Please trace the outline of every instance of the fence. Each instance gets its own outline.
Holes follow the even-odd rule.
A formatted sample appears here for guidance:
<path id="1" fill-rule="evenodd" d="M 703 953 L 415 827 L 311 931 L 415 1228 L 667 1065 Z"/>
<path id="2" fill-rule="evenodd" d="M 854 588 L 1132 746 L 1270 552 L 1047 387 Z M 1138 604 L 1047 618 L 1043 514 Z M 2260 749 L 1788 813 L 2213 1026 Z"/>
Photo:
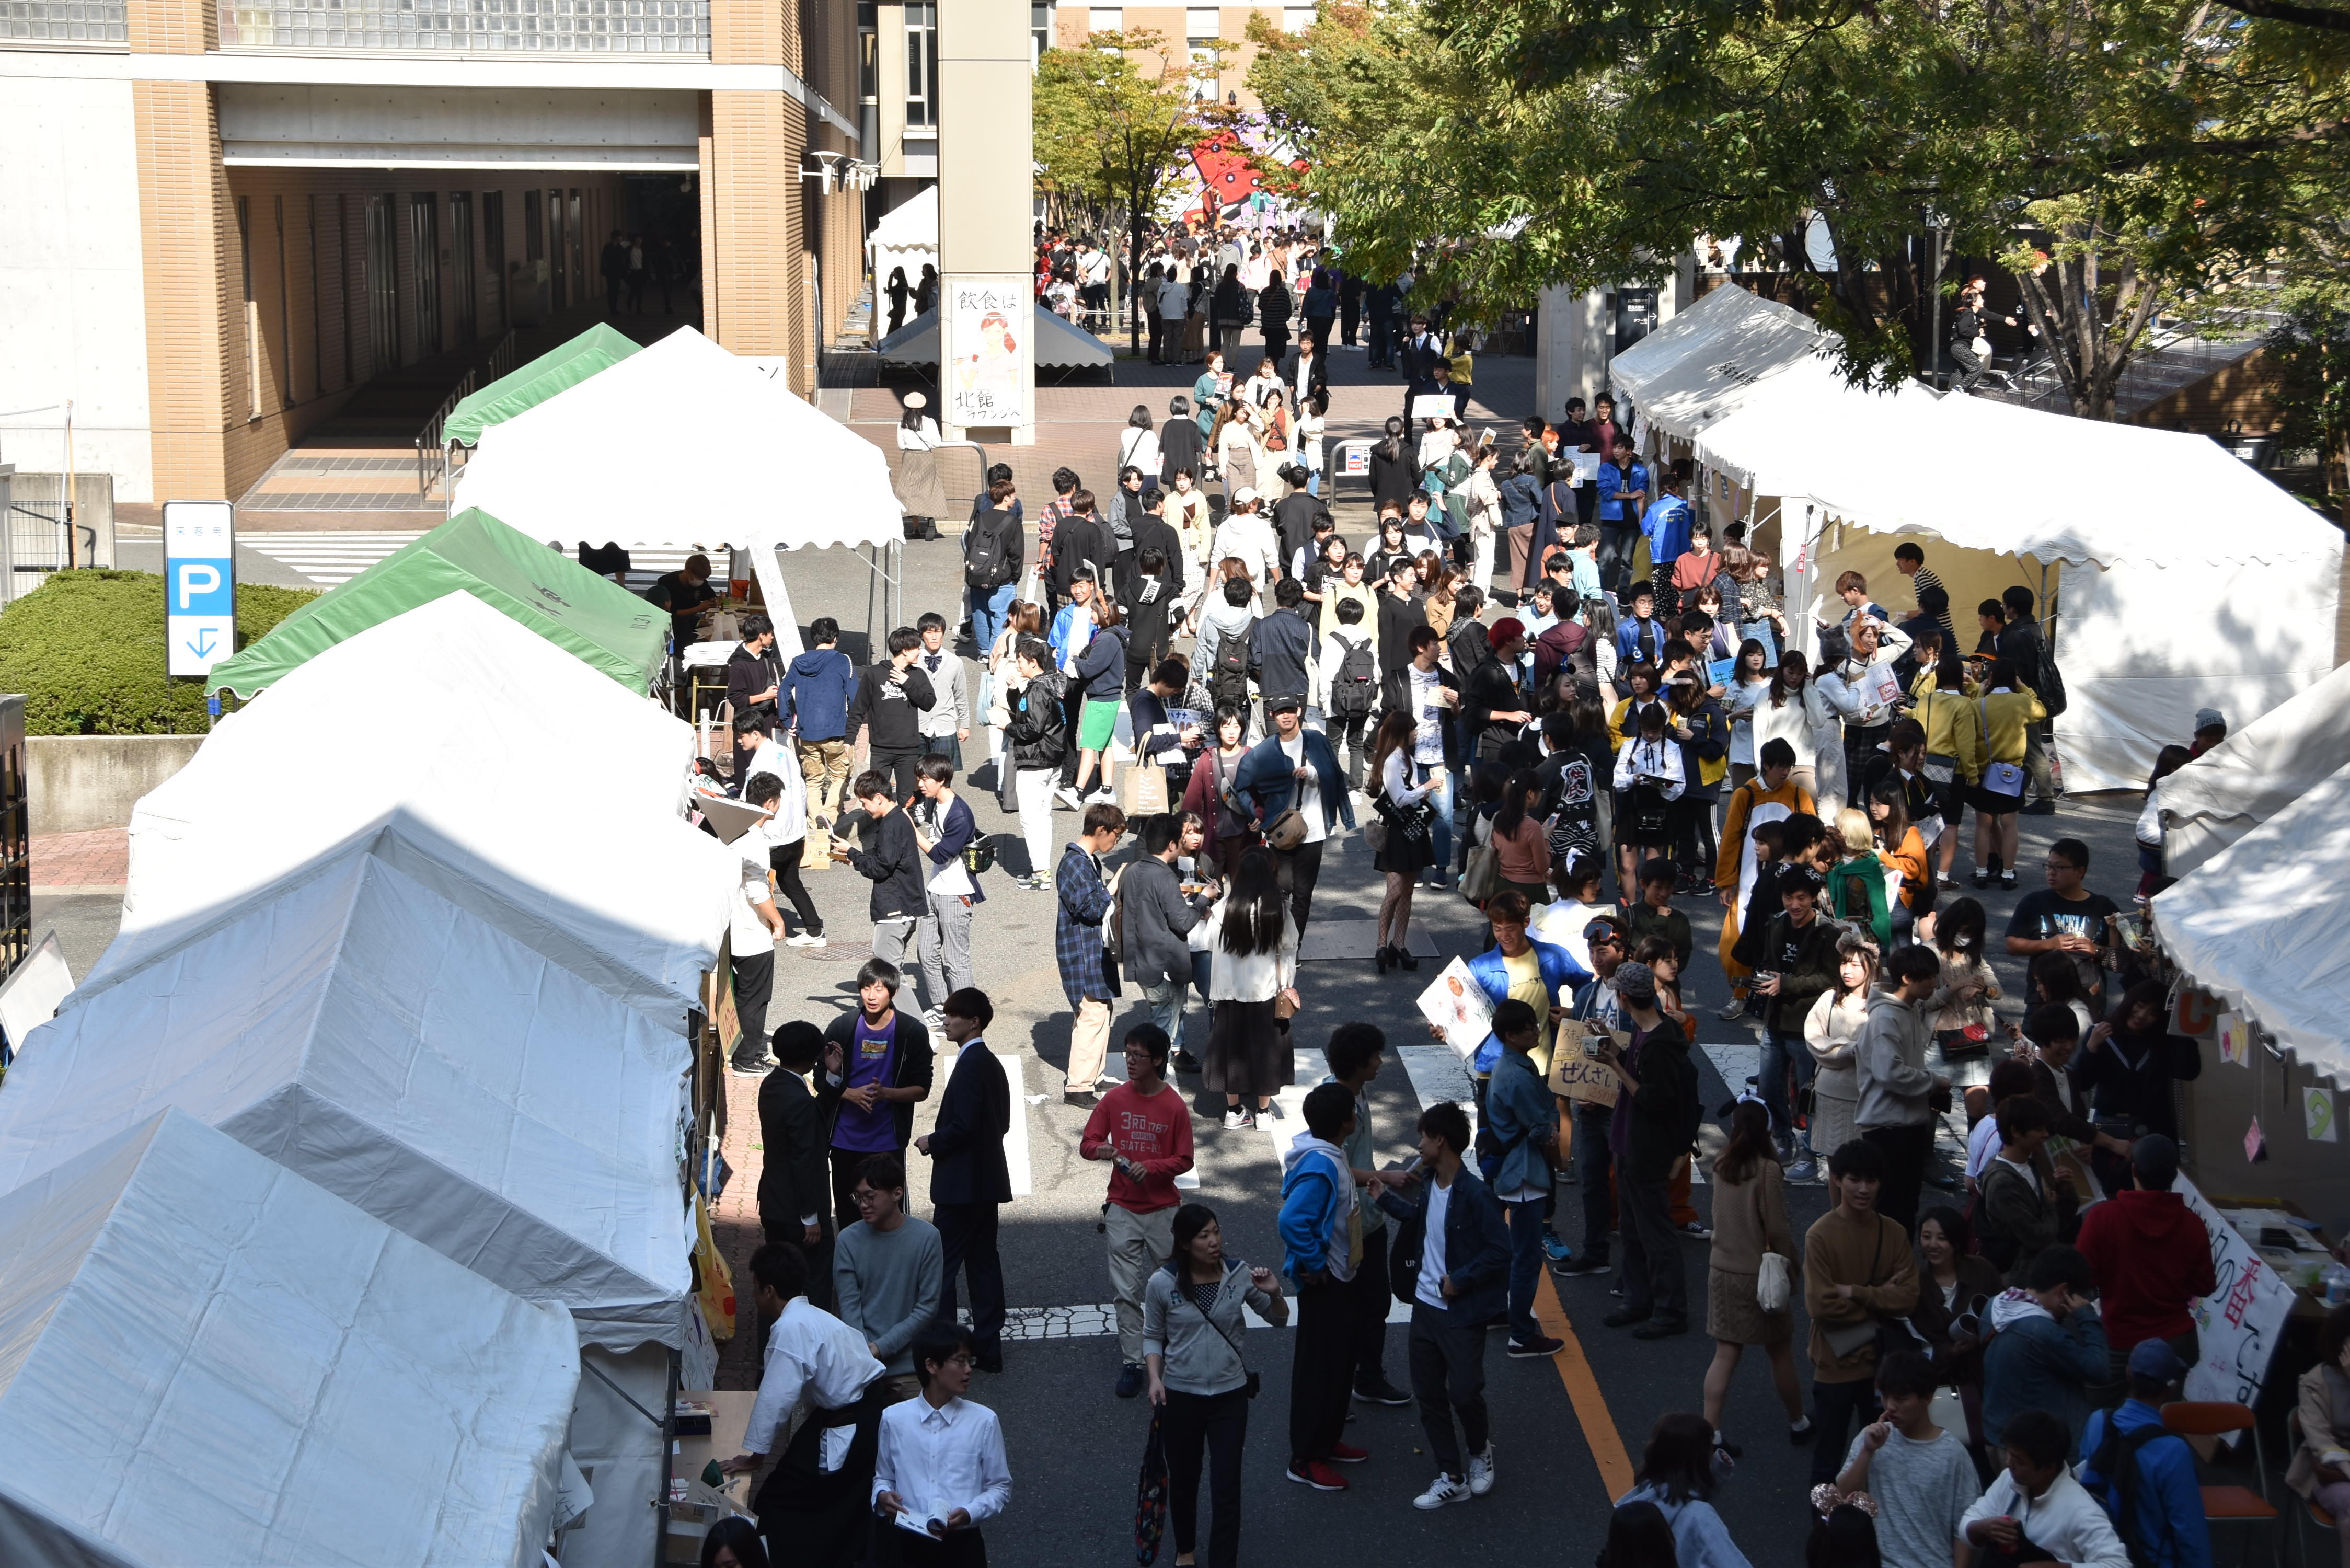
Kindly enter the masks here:
<path id="1" fill-rule="evenodd" d="M 415 439 L 421 499 L 431 499 L 434 487 L 447 480 L 449 452 L 443 435 L 447 421 L 458 404 L 481 386 L 495 381 L 513 371 L 517 353 L 517 333 L 510 327 L 493 348 L 484 365 L 471 368 L 439 404 Z"/>
<path id="2" fill-rule="evenodd" d="M 0 492 L 7 497 L 5 579 L 0 582 L 0 601 L 13 600 L 38 587 L 47 575 L 69 566 L 109 566 L 114 563 L 113 477 L 105 473 L 78 473 L 75 477 L 72 540 L 68 544 L 64 474 L 17 471 Z"/>

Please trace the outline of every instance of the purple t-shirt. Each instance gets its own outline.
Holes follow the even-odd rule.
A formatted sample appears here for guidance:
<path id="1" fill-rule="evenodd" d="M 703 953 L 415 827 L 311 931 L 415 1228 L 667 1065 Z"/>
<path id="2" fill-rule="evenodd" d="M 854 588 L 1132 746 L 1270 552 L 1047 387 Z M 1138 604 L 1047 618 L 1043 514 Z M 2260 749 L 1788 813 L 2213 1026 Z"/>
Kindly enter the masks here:
<path id="1" fill-rule="evenodd" d="M 888 1101 L 877 1099 L 869 1111 L 860 1111 L 852 1104 L 843 1102 L 836 1122 L 832 1142 L 834 1147 L 862 1153 L 893 1152 L 899 1148 L 894 1106 Z M 860 1012 L 856 1018 L 851 1046 L 844 1064 L 847 1089 L 866 1085 L 887 1085 L 894 1064 L 894 1013 L 888 1028 L 873 1030 Z"/>

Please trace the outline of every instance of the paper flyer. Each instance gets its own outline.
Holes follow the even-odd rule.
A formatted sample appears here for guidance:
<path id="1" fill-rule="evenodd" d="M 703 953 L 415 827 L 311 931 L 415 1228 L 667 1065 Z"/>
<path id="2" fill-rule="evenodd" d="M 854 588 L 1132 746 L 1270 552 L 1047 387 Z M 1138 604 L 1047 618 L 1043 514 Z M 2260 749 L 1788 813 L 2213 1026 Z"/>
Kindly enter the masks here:
<path id="1" fill-rule="evenodd" d="M 2221 1061 L 2241 1066 L 2249 1065 L 2250 1030 L 2247 1022 L 2241 1016 L 2231 1012 L 2222 1014 L 2219 1023 L 2218 1037 Z"/>
<path id="2" fill-rule="evenodd" d="M 1418 1006 L 1430 1023 L 1444 1032 L 1446 1042 L 1463 1059 L 1472 1054 L 1491 1033 L 1492 1004 L 1483 988 L 1471 974 L 1464 959 L 1455 956 L 1418 999 Z"/>

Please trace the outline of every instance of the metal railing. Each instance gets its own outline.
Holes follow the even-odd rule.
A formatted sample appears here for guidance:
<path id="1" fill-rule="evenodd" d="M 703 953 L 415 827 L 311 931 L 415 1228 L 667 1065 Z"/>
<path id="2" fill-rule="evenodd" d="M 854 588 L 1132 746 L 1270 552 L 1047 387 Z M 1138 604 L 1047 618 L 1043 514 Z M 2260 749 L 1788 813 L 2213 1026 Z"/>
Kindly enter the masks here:
<path id="1" fill-rule="evenodd" d="M 433 411 L 415 439 L 421 499 L 430 500 L 436 485 L 445 483 L 449 470 L 448 443 L 442 439 L 446 422 L 457 405 L 482 385 L 492 383 L 508 374 L 515 367 L 517 347 L 516 331 L 509 328 L 493 348 L 484 364 L 469 369 Z"/>

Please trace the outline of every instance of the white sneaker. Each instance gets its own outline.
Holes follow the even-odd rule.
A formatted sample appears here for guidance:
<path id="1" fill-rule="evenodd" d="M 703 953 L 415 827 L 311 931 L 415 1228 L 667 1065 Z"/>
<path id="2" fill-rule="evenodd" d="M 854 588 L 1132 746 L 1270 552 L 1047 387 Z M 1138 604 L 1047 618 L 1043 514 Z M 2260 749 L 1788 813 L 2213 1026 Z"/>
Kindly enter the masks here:
<path id="1" fill-rule="evenodd" d="M 1495 1472 L 1492 1445 L 1490 1441 L 1482 1454 L 1471 1453 L 1467 1458 L 1467 1484 L 1470 1493 L 1475 1497 L 1482 1497 L 1491 1491 L 1494 1482 Z"/>
<path id="2" fill-rule="evenodd" d="M 922 1017 L 922 1021 L 926 1029 L 935 1037 L 943 1035 L 945 1017 L 941 1010 L 934 1008 L 924 1011 Z"/>
<path id="3" fill-rule="evenodd" d="M 1068 809 L 1074 810 L 1081 808 L 1082 803 L 1071 787 L 1062 786 L 1055 791 L 1053 799 L 1058 804 Z"/>
<path id="4" fill-rule="evenodd" d="M 1467 1501 L 1473 1496 L 1470 1486 L 1440 1472 L 1431 1486 L 1414 1500 L 1414 1507 L 1425 1511 L 1436 1511 L 1448 1504 Z"/>
<path id="5" fill-rule="evenodd" d="M 785 940 L 785 945 L 795 947 L 807 947 L 821 948 L 828 945 L 825 938 L 818 934 L 802 930 L 792 935 Z"/>

